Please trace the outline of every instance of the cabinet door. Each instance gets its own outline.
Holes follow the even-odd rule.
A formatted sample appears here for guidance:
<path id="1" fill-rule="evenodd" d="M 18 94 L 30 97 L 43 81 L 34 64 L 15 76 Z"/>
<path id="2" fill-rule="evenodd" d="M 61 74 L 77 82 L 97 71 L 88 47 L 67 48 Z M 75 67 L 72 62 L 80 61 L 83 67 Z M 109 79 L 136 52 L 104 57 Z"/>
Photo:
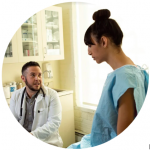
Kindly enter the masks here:
<path id="1" fill-rule="evenodd" d="M 64 51 L 63 36 L 63 32 L 62 23 L 63 25 L 62 18 L 62 9 L 59 7 L 51 6 L 41 11 L 42 27 L 43 42 L 44 60 L 57 60 L 64 59 Z"/>
<path id="2" fill-rule="evenodd" d="M 67 94 L 69 95 L 64 95 L 59 97 L 61 102 L 62 108 L 62 119 L 61 124 L 59 130 L 60 135 L 63 141 L 63 147 L 65 148 L 72 144 L 73 143 L 75 143 L 75 134 L 74 119 L 74 114 L 73 99 L 73 95 L 71 94 Z"/>
<path id="3" fill-rule="evenodd" d="M 18 58 L 17 47 L 17 38 L 16 34 L 15 34 L 9 43 L 5 53 L 3 63 L 14 63 L 18 62 Z"/>
<path id="4" fill-rule="evenodd" d="M 37 13 L 32 16 L 22 24 L 22 25 L 17 32 L 18 51 L 19 57 L 19 62 L 36 61 L 43 61 L 42 44 L 41 26 L 41 22 L 40 13 Z"/>

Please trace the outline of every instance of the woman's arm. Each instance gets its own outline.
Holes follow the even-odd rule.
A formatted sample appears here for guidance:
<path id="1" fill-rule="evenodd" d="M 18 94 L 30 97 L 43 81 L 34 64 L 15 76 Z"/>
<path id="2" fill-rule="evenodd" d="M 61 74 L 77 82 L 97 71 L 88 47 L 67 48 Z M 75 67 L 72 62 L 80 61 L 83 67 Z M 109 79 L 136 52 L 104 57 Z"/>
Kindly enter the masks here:
<path id="1" fill-rule="evenodd" d="M 134 90 L 133 88 L 129 88 L 120 98 L 118 104 L 119 102 L 118 107 L 118 114 L 117 129 L 117 135 L 118 135 L 122 132 L 131 124 L 135 117 L 136 111 L 135 103 L 134 98 L 133 92 Z"/>

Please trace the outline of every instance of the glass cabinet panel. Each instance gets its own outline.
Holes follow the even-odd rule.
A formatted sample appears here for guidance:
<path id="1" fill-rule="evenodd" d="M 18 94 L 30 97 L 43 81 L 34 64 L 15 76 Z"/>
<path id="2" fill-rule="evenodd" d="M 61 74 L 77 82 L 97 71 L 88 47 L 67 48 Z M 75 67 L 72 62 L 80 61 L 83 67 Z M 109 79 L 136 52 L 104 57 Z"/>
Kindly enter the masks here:
<path id="1" fill-rule="evenodd" d="M 13 57 L 12 46 L 12 41 L 9 42 L 11 43 L 9 43 L 5 53 L 5 56 L 3 56 L 7 58 L 8 57 Z"/>
<path id="2" fill-rule="evenodd" d="M 18 62 L 18 56 L 17 52 L 18 52 L 17 42 L 17 38 L 16 33 L 15 33 L 10 42 L 9 42 L 5 52 L 4 57 L 3 63 L 14 63 Z"/>
<path id="3" fill-rule="evenodd" d="M 45 17 L 46 33 L 47 49 L 47 55 L 60 55 L 60 44 L 59 29 L 59 13 L 55 11 L 45 10 Z"/>
<path id="4" fill-rule="evenodd" d="M 35 13 L 34 15 L 24 22 L 24 23 L 21 27 L 22 40 L 22 44 L 23 56 L 39 56 L 38 45 L 38 39 L 37 24 L 37 16 Z"/>

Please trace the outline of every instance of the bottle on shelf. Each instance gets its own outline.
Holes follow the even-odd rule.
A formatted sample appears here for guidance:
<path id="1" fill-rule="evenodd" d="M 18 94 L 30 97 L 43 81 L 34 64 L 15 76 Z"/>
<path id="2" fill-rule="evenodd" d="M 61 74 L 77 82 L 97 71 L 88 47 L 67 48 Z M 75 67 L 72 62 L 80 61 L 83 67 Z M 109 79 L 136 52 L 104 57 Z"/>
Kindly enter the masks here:
<path id="1" fill-rule="evenodd" d="M 12 95 L 16 89 L 16 82 L 13 82 L 9 84 L 10 86 L 10 96 L 12 96 Z"/>
<path id="2" fill-rule="evenodd" d="M 17 88 L 17 89 L 21 89 L 22 87 L 22 83 L 18 83 Z"/>

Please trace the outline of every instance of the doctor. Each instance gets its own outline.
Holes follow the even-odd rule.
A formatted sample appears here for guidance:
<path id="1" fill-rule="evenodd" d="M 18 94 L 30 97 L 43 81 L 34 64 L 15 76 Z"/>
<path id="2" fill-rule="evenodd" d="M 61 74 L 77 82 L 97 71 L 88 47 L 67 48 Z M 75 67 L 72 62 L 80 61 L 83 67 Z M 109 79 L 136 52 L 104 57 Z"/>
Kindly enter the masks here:
<path id="1" fill-rule="evenodd" d="M 40 67 L 40 65 L 36 62 L 29 61 L 22 68 L 22 73 L 21 78 L 24 83 L 25 83 L 25 87 L 14 92 L 11 98 L 10 105 L 10 107 L 11 111 L 20 124 L 29 132 L 34 136 L 39 139 L 49 144 L 61 147 L 63 146 L 63 143 L 58 131 L 61 121 L 62 110 L 59 98 L 57 92 L 52 89 L 49 88 L 42 85 L 42 73 Z"/>

